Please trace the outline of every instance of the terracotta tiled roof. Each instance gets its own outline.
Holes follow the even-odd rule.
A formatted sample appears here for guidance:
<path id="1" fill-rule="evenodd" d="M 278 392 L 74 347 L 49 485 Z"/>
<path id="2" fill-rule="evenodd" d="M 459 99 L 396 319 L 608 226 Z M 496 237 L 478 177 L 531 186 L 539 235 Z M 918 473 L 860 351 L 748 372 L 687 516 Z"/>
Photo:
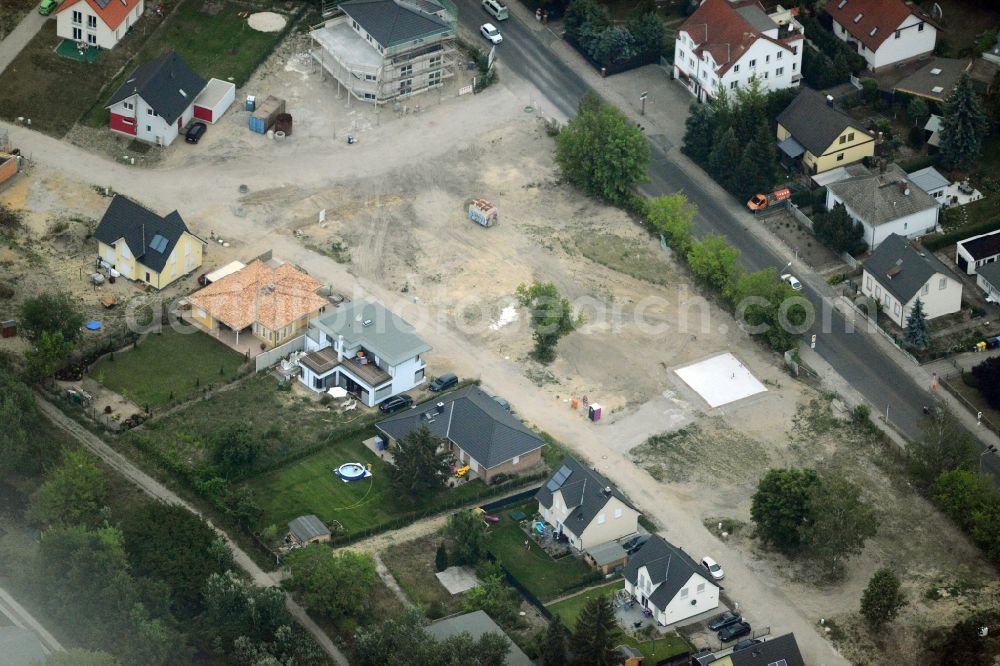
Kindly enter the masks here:
<path id="1" fill-rule="evenodd" d="M 929 17 L 918 7 L 908 0 L 829 0 L 826 5 L 826 11 L 856 39 L 871 51 L 876 51 L 912 13 L 929 23 Z M 862 17 L 855 21 L 858 16 Z"/>
<path id="2" fill-rule="evenodd" d="M 217 281 L 191 295 L 188 299 L 193 305 L 206 311 L 215 319 L 236 330 L 243 329 L 257 321 L 271 330 L 276 330 L 320 309 L 328 302 L 315 293 L 322 284 L 289 264 L 284 264 L 276 269 L 256 261 L 246 267 Z"/>
<path id="3" fill-rule="evenodd" d="M 138 6 L 140 0 L 64 0 L 57 10 L 57 14 L 80 2 L 86 2 L 107 25 L 111 30 L 115 30 L 125 19 L 128 14 Z"/>
<path id="4" fill-rule="evenodd" d="M 706 51 L 710 52 L 717 66 L 716 75 L 723 76 L 758 39 L 766 39 L 791 51 L 790 47 L 783 42 L 767 37 L 737 11 L 737 7 L 747 6 L 754 3 L 742 3 L 736 6 L 731 5 L 727 0 L 705 0 L 693 14 L 681 25 L 680 30 L 688 33 L 697 46 L 694 51 L 699 57 Z"/>

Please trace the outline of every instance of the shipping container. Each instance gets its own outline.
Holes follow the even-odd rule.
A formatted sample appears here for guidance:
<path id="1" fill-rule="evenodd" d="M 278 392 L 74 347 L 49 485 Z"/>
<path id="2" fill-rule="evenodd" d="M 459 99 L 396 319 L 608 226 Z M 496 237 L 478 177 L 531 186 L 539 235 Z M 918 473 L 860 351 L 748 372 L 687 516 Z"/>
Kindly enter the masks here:
<path id="1" fill-rule="evenodd" d="M 250 130 L 260 134 L 265 134 L 273 125 L 278 115 L 285 113 L 285 100 L 273 96 L 269 96 L 257 108 L 250 117 L 248 125 Z"/>

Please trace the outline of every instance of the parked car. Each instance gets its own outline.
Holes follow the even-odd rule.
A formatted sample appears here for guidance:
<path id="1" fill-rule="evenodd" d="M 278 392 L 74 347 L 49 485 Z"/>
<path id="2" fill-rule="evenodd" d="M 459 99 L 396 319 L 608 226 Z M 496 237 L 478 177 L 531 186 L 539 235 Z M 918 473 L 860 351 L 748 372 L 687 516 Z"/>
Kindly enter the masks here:
<path id="1" fill-rule="evenodd" d="M 404 409 L 412 407 L 414 403 L 413 397 L 406 394 L 400 394 L 391 397 L 380 403 L 378 407 L 379 411 L 384 414 L 389 414 Z"/>
<path id="2" fill-rule="evenodd" d="M 718 631 L 730 625 L 738 623 L 742 621 L 742 616 L 738 613 L 730 611 L 727 611 L 715 617 L 708 625 L 709 630 L 714 631 Z"/>
<path id="3" fill-rule="evenodd" d="M 440 392 L 456 386 L 458 382 L 457 376 L 453 373 L 446 373 L 446 374 L 439 376 L 430 383 L 429 388 L 432 392 Z"/>
<path id="4" fill-rule="evenodd" d="M 39 14 L 46 16 L 50 15 L 58 6 L 58 0 L 42 0 L 39 7 Z"/>
<path id="5" fill-rule="evenodd" d="M 751 627 L 749 623 L 743 622 L 739 622 L 725 627 L 718 632 L 718 639 L 724 643 L 732 641 L 743 636 L 748 635 L 751 631 Z"/>
<path id="6" fill-rule="evenodd" d="M 705 556 L 701 563 L 709 572 L 715 581 L 719 581 L 723 580 L 725 575 L 722 567 L 712 558 Z"/>
<path id="7" fill-rule="evenodd" d="M 482 0 L 482 6 L 484 10 L 498 20 L 505 20 L 509 18 L 509 12 L 507 7 L 498 0 Z"/>
<path id="8" fill-rule="evenodd" d="M 207 130 L 207 125 L 203 122 L 198 121 L 192 124 L 187 131 L 185 139 L 187 143 L 197 144 Z"/>
<path id="9" fill-rule="evenodd" d="M 800 281 L 791 274 L 781 274 L 780 279 L 788 284 L 794 290 L 798 291 L 802 290 L 802 285 Z"/>
<path id="10" fill-rule="evenodd" d="M 481 26 L 480 31 L 483 36 L 494 45 L 497 45 L 501 43 L 503 39 L 496 27 L 490 23 L 486 23 Z"/>
<path id="11" fill-rule="evenodd" d="M 735 644 L 733 648 L 733 652 L 740 651 L 751 647 L 756 644 L 763 642 L 761 639 L 744 639 Z"/>

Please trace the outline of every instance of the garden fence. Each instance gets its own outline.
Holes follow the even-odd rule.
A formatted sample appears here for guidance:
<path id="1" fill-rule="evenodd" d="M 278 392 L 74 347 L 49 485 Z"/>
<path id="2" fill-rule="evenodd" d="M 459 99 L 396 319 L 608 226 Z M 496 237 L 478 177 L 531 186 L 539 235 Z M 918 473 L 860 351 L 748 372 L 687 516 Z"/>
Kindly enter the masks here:
<path id="1" fill-rule="evenodd" d="M 481 505 L 482 509 L 487 512 L 502 508 L 534 497 L 541 486 L 536 486 L 510 496 L 485 504 Z"/>
<path id="2" fill-rule="evenodd" d="M 497 564 L 503 573 L 507 583 L 521 594 L 524 599 L 538 610 L 542 616 L 548 620 L 552 620 L 552 615 L 542 602 L 526 587 L 491 553 L 487 552 L 486 559 L 491 562 Z"/>
<path id="3" fill-rule="evenodd" d="M 262 351 L 259 355 L 255 357 L 255 371 L 260 372 L 274 365 L 291 353 L 305 350 L 305 335 L 302 335 L 281 345 L 266 351 Z"/>

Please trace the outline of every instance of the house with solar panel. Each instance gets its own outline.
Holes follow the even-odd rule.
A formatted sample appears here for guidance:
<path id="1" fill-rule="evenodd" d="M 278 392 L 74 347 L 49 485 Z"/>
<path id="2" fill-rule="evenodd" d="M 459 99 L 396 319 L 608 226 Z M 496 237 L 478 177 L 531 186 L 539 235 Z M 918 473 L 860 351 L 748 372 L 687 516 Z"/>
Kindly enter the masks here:
<path id="1" fill-rule="evenodd" d="M 205 241 L 191 232 L 178 212 L 174 211 L 163 217 L 122 195 L 116 195 L 98 225 L 94 235 L 98 243 L 98 262 L 101 267 L 114 271 L 128 279 L 145 283 L 156 289 L 162 289 L 201 266 Z"/>
<path id="2" fill-rule="evenodd" d="M 595 470 L 588 468 L 572 457 L 567 457 L 535 495 L 542 519 L 551 526 L 558 537 L 564 537 L 576 551 L 588 551 L 600 545 L 621 540 L 638 533 L 638 519 L 640 514 L 623 493 L 606 478 Z"/>

